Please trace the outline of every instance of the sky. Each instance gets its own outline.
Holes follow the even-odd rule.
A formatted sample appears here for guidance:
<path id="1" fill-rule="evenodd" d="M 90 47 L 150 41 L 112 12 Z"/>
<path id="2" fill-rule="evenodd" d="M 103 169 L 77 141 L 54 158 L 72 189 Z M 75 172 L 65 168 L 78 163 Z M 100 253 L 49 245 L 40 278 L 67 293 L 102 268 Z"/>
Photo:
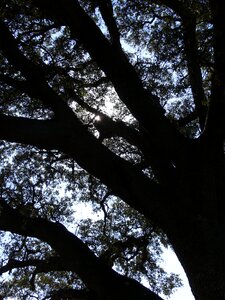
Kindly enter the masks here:
<path id="1" fill-rule="evenodd" d="M 164 263 L 161 265 L 164 267 L 166 271 L 175 273 L 179 274 L 184 286 L 180 288 L 169 298 L 161 297 L 167 300 L 195 300 L 191 291 L 187 278 L 181 265 L 173 251 L 168 249 L 165 249 L 163 256 Z"/>

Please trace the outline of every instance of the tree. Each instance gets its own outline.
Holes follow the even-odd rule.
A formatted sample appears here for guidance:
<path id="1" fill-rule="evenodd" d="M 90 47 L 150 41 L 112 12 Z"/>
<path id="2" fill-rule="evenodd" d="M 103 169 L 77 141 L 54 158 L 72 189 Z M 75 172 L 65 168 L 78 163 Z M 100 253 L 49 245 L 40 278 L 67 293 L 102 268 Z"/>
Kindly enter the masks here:
<path id="1" fill-rule="evenodd" d="M 1 158 L 1 174 L 0 224 L 4 254 L 0 273 L 12 272 L 3 284 L 2 293 L 6 296 L 12 291 L 17 291 L 22 299 L 32 297 L 37 293 L 48 299 L 160 299 L 159 292 L 169 293 L 171 288 L 181 285 L 175 274 L 167 275 L 157 264 L 157 257 L 161 250 L 161 244 L 171 244 L 187 275 L 195 300 L 222 300 L 225 296 L 225 217 L 225 185 L 224 145 L 225 121 L 225 42 L 225 5 L 223 1 L 213 0 L 184 1 L 180 0 L 127 1 L 119 0 L 86 1 L 68 0 L 11 0 L 1 2 L 0 40 L 1 60 L 1 113 L 0 118 Z M 69 231 L 65 226 L 73 226 L 73 205 L 79 200 L 92 201 L 95 211 L 103 211 L 103 219 L 81 221 L 77 235 Z M 148 278 L 150 290 L 141 284 L 142 278 Z M 107 103 L 113 106 L 113 112 L 106 108 Z M 28 292 L 30 285 L 34 291 Z"/>

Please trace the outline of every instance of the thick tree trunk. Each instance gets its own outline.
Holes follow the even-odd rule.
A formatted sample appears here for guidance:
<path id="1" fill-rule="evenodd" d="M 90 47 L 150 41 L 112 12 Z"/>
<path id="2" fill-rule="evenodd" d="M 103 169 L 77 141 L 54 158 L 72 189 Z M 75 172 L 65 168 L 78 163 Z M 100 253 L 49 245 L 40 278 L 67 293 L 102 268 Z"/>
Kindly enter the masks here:
<path id="1" fill-rule="evenodd" d="M 184 268 L 188 278 L 193 294 L 197 300 L 225 300 L 225 243 L 224 232 L 225 228 L 224 211 L 225 189 L 224 180 L 225 182 L 223 156 L 218 153 L 213 153 L 210 160 L 209 155 L 203 155 L 196 160 L 189 161 L 181 172 L 176 184 L 177 184 L 176 190 L 178 201 L 180 200 L 180 206 L 176 204 L 171 212 L 170 222 L 166 226 L 168 230 L 167 232 L 176 253 Z"/>
<path id="2" fill-rule="evenodd" d="M 225 246 L 222 242 L 223 237 L 221 235 L 221 231 L 216 224 L 207 220 L 201 219 L 201 217 L 194 219 L 191 218 L 185 222 L 177 224 L 178 229 L 172 241 L 176 253 L 184 268 L 188 278 L 193 294 L 197 300 L 217 300 L 225 299 Z"/>

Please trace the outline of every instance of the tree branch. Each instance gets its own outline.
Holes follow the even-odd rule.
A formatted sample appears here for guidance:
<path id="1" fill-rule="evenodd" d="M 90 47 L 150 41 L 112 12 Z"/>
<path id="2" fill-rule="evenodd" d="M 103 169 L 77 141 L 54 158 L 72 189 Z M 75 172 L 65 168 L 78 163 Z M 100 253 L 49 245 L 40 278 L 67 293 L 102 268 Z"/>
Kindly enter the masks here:
<path id="1" fill-rule="evenodd" d="M 214 69 L 212 81 L 212 85 L 210 103 L 209 112 L 205 134 L 210 144 L 210 148 L 213 144 L 217 145 L 219 141 L 222 147 L 225 136 L 225 92 L 224 94 L 225 88 L 225 40 L 224 42 L 225 26 L 224 16 L 225 12 L 225 5 L 224 1 L 214 0 L 216 1 L 209 1 L 212 13 L 213 22 L 214 42 L 213 46 L 214 48 Z"/>
<path id="2" fill-rule="evenodd" d="M 162 300 L 161 298 L 137 282 L 118 274 L 103 263 L 101 259 L 96 257 L 89 248 L 74 235 L 67 230 L 64 226 L 59 223 L 55 223 L 39 218 L 31 218 L 23 216 L 9 206 L 4 200 L 0 199 L 0 230 L 8 231 L 23 235 L 34 237 L 46 242 L 59 254 L 62 259 L 69 263 L 71 267 L 91 290 L 95 291 L 98 297 L 102 299 L 114 299 L 118 298 L 118 294 L 124 299 L 133 299 L 126 296 L 132 294 L 134 299 Z M 119 290 L 114 290 L 116 285 Z"/>
<path id="3" fill-rule="evenodd" d="M 120 98 L 125 104 L 134 116 L 140 123 L 143 129 L 147 132 L 153 143 L 161 146 L 166 155 L 174 158 L 180 155 L 185 148 L 184 144 L 185 140 L 165 116 L 163 111 L 158 102 L 158 98 L 144 89 L 142 83 L 133 67 L 129 62 L 125 54 L 111 45 L 91 18 L 84 11 L 76 0 L 56 1 L 51 0 L 45 1 L 39 1 L 33 0 L 32 2 L 48 15 L 50 18 L 57 19 L 63 24 L 69 26 L 71 31 L 72 36 L 82 42 L 86 49 L 112 82 Z"/>
<path id="4" fill-rule="evenodd" d="M 12 65 L 16 68 L 21 71 L 26 80 L 25 82 L 17 82 L 17 85 L 21 90 L 22 88 L 32 96 L 34 95 L 45 103 L 49 107 L 54 111 L 56 117 L 62 119 L 69 118 L 73 118 L 73 112 L 67 105 L 50 87 L 46 82 L 44 72 L 41 66 L 35 64 L 24 56 L 23 54 L 19 49 L 16 41 L 8 29 L 4 22 L 0 18 L 0 48 L 5 56 Z M 15 80 L 11 79 L 11 83 L 10 82 L 10 78 L 5 76 L 5 80 L 10 84 L 16 84 Z M 4 80 L 3 75 L 0 79 Z M 26 83 L 27 87 L 24 87 Z"/>
<path id="5" fill-rule="evenodd" d="M 8 263 L 2 267 L 0 269 L 0 275 L 2 275 L 2 274 L 10 271 L 16 268 L 22 268 L 30 266 L 37 266 L 41 261 L 38 259 L 34 259 L 25 261 L 21 261 L 14 259 L 9 259 Z"/>
<path id="6" fill-rule="evenodd" d="M 80 299 L 81 300 L 86 300 L 88 299 L 93 300 L 97 300 L 97 299 L 94 294 L 90 291 L 86 290 L 66 289 L 59 289 L 61 290 L 54 291 L 49 294 L 51 295 L 47 297 L 44 299 L 57 300 L 63 300 L 63 299 L 67 300 L 71 299 L 72 300 L 76 300 Z"/>
<path id="7" fill-rule="evenodd" d="M 32 266 L 36 267 L 36 273 L 55 271 L 71 271 L 71 269 L 68 263 L 68 262 L 63 261 L 60 257 L 56 256 L 52 256 L 47 259 L 42 259 L 44 260 L 38 259 L 31 259 L 22 261 L 14 259 L 9 259 L 8 263 L 2 267 L 0 269 L 0 275 L 13 269 L 18 268 L 22 268 L 30 266 Z"/>
<path id="8" fill-rule="evenodd" d="M 129 205 L 157 223 L 164 218 L 157 219 L 159 213 L 168 219 L 168 210 L 170 206 L 169 202 L 165 200 L 164 190 L 160 190 L 158 184 L 151 180 L 146 176 L 137 168 L 130 163 L 119 157 L 110 151 L 95 138 L 79 120 L 75 118 L 72 122 L 66 120 L 62 121 L 54 120 L 32 120 L 25 118 L 20 118 L 0 115 L 0 128 L 1 126 L 0 138 L 13 142 L 28 144 L 46 149 L 56 149 L 72 157 L 80 166 L 99 179 L 112 190 L 115 194 L 125 201 Z"/>
<path id="9" fill-rule="evenodd" d="M 201 71 L 199 55 L 198 50 L 198 45 L 196 35 L 196 18 L 194 13 L 188 8 L 186 3 L 178 0 L 173 1 L 167 0 L 156 0 L 156 2 L 164 5 L 168 7 L 181 17 L 183 28 L 183 32 L 184 48 L 186 56 L 187 61 L 188 73 L 194 101 L 195 105 L 195 109 L 198 114 L 200 127 L 203 131 L 205 124 L 207 113 L 207 108 L 204 104 L 206 99 L 203 87 L 203 81 Z"/>
<path id="10" fill-rule="evenodd" d="M 197 119 L 198 117 L 198 112 L 197 114 L 196 110 L 193 111 L 189 114 L 188 115 L 177 120 L 176 119 L 176 123 L 177 123 L 179 127 L 182 127 Z"/>
<path id="11" fill-rule="evenodd" d="M 71 267 L 70 263 L 69 262 L 62 259 L 61 257 L 57 256 L 53 256 L 46 259 L 32 259 L 20 261 L 20 260 L 13 259 L 9 259 L 8 263 L 2 267 L 0 269 L 0 275 L 9 271 L 11 271 L 14 269 L 29 267 L 35 267 L 35 269 L 30 280 L 31 287 L 34 291 L 35 289 L 35 279 L 37 274 L 42 273 L 46 273 L 54 271 L 74 271 Z"/>
<path id="12" fill-rule="evenodd" d="M 113 137 L 117 136 L 122 137 L 127 140 L 128 143 L 137 147 L 143 154 L 145 159 L 146 167 L 151 165 L 153 172 L 160 184 L 168 186 L 174 179 L 174 169 L 170 161 L 163 157 L 163 154 L 160 148 L 156 148 L 151 142 L 143 133 L 132 128 L 128 126 L 122 121 L 115 121 L 111 120 L 108 116 L 103 114 L 99 114 L 101 119 L 99 121 L 95 121 L 94 125 L 100 134 L 100 140 L 107 138 Z"/>
<path id="13" fill-rule="evenodd" d="M 19 143 L 28 144 L 41 148 L 48 149 L 56 149 L 58 144 L 57 140 L 58 134 L 62 133 L 61 124 L 54 120 L 34 120 L 26 118 L 20 117 L 15 117 L 7 116 L 3 114 L 0 114 L 0 127 L 1 125 L 0 139 L 9 141 L 10 142 L 15 142 Z"/>
<path id="14" fill-rule="evenodd" d="M 94 125 L 99 132 L 99 142 L 106 138 L 117 137 L 122 137 L 127 140 L 127 142 L 139 148 L 144 155 L 148 166 L 150 165 L 153 171 L 159 182 L 163 184 L 168 186 L 173 180 L 174 176 L 174 169 L 172 166 L 171 162 L 168 162 L 167 158 L 164 157 L 161 149 L 157 147 L 157 150 L 148 138 L 143 133 L 132 128 L 128 126 L 122 121 L 114 121 L 109 117 L 105 114 L 92 107 L 88 104 L 75 93 L 73 89 L 66 88 L 65 90 L 68 96 L 75 100 L 76 102 L 88 111 L 100 117 L 100 120 L 94 122 Z"/>
<path id="15" fill-rule="evenodd" d="M 198 114 L 200 127 L 203 130 L 205 127 L 205 123 L 208 109 L 206 105 L 206 99 L 203 87 L 203 81 L 201 71 L 200 63 L 199 59 L 198 46 L 196 38 L 196 23 L 195 19 L 189 17 L 183 20 L 183 24 L 184 30 L 183 29 L 184 47 L 187 60 L 188 71 L 192 93 L 195 105 L 195 109 Z"/>
<path id="16" fill-rule="evenodd" d="M 111 38 L 112 44 L 119 48 L 120 49 L 121 49 L 120 38 L 120 33 L 119 33 L 115 19 L 113 15 L 113 9 L 111 0 L 98 0 L 97 2 L 102 16 L 105 23 L 109 31 Z"/>

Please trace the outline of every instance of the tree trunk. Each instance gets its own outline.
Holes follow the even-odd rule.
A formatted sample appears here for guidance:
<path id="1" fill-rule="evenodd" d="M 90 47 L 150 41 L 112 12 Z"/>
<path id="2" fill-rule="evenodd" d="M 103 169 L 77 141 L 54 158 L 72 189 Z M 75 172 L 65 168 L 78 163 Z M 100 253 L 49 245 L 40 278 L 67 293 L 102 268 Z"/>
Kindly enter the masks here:
<path id="1" fill-rule="evenodd" d="M 186 272 L 193 294 L 197 300 L 225 299 L 225 246 L 222 240 L 221 231 L 215 223 L 202 218 L 201 216 L 194 218 L 190 217 L 190 220 L 186 219 L 176 224 L 177 227 L 176 234 L 169 235 L 170 237 L 176 253 Z"/>
<path id="2" fill-rule="evenodd" d="M 170 221 L 166 225 L 168 230 L 167 232 L 178 258 L 183 266 L 188 278 L 193 294 L 197 300 L 225 300 L 225 241 L 224 237 L 225 221 L 223 216 L 224 210 L 225 188 L 224 183 L 225 179 L 224 172 L 224 162 L 222 153 L 211 153 L 199 155 L 197 159 L 190 159 L 180 172 L 176 184 L 176 195 L 177 201 L 180 201 L 180 205 L 175 204 L 171 211 Z"/>

